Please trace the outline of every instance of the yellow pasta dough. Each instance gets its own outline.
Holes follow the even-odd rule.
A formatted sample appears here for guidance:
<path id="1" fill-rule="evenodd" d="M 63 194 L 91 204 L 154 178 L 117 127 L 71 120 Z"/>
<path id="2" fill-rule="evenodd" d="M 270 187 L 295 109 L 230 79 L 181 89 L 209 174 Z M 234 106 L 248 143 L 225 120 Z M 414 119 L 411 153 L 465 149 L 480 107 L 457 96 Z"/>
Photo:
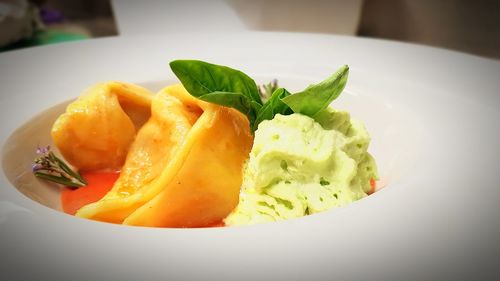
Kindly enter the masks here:
<path id="1" fill-rule="evenodd" d="M 204 102 L 194 98 L 179 84 L 162 89 L 153 99 L 151 106 L 151 117 L 140 129 L 131 146 L 119 178 L 111 190 L 101 200 L 83 207 L 77 212 L 77 216 L 103 221 L 131 225 L 166 227 L 187 227 L 206 226 L 221 220 L 228 215 L 237 204 L 242 177 L 242 168 L 252 145 L 252 139 L 247 118 L 236 110 Z"/>
<path id="2" fill-rule="evenodd" d="M 123 165 L 130 146 L 134 139 L 137 130 L 150 116 L 151 101 L 153 96 L 148 90 L 135 85 L 118 82 L 109 82 L 96 85 L 90 88 L 75 101 L 68 106 L 65 113 L 58 118 L 52 128 L 51 132 L 53 140 L 66 160 L 80 170 L 117 169 Z"/>

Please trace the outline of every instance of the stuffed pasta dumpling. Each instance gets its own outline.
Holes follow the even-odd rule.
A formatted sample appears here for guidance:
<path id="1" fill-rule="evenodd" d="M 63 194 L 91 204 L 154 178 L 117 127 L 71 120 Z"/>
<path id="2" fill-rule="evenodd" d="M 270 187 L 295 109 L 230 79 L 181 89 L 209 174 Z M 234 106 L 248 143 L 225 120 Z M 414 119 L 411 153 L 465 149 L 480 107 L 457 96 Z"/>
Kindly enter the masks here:
<path id="1" fill-rule="evenodd" d="M 130 148 L 119 178 L 111 190 L 101 200 L 83 207 L 75 215 L 95 220 L 132 225 L 167 227 L 193 227 L 210 225 L 221 220 L 229 214 L 238 203 L 239 191 L 242 179 L 242 169 L 252 144 L 252 139 L 247 118 L 236 110 L 204 102 L 193 97 L 179 84 L 164 89 L 153 98 L 150 119 L 142 126 Z"/>
<path id="2" fill-rule="evenodd" d="M 137 130 L 150 117 L 150 110 L 153 94 L 141 87 L 132 84 L 117 82 L 99 83 L 90 88 L 81 96 L 67 107 L 66 112 L 55 121 L 51 131 L 52 139 L 66 160 L 75 167 L 80 170 L 119 169 L 124 164 L 127 153 L 135 137 Z"/>

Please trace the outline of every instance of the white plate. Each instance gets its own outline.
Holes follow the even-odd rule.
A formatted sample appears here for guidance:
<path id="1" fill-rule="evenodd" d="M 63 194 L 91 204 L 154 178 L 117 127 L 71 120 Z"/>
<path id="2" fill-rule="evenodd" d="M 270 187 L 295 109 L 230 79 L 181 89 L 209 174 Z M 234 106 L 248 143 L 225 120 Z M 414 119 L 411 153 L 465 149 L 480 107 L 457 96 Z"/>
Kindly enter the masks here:
<path id="1" fill-rule="evenodd" d="M 500 135 L 500 115 L 497 109 L 500 104 L 500 62 L 439 49 L 385 41 L 321 35 L 282 33 L 240 33 L 236 34 L 178 34 L 161 37 L 131 37 L 91 40 L 16 51 L 0 54 L 0 108 L 2 155 L 2 172 L 0 179 L 0 276 L 22 280 L 40 279 L 49 280 L 180 280 L 202 279 L 215 280 L 332 280 L 339 279 L 362 280 L 421 280 L 472 279 L 500 274 L 497 264 L 500 253 L 500 179 L 498 166 Z M 190 229 L 158 229 L 120 226 L 75 218 L 48 207 L 57 208 L 57 200 L 44 200 L 53 191 L 37 193 L 36 185 L 22 187 L 24 195 L 11 182 L 30 176 L 29 165 L 36 146 L 47 143 L 50 120 L 38 117 L 16 132 L 25 134 L 13 143 L 10 135 L 37 114 L 75 97 L 84 89 L 98 81 L 119 80 L 141 84 L 155 90 L 176 80 L 168 66 L 169 61 L 181 58 L 196 58 L 241 69 L 261 83 L 276 77 L 287 89 L 296 90 L 323 79 L 342 64 L 350 64 L 351 72 L 346 90 L 333 105 L 350 111 L 353 117 L 364 121 L 373 139 L 370 150 L 376 157 L 382 177 L 388 181 L 388 187 L 346 207 L 316 215 L 279 223 L 234 228 Z"/>

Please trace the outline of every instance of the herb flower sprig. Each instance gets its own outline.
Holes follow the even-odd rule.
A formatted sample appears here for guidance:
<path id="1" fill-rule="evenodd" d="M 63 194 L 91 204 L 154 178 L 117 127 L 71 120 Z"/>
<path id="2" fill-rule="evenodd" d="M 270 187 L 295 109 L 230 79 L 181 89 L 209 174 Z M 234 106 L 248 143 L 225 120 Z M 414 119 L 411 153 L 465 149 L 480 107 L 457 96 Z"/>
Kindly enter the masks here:
<path id="1" fill-rule="evenodd" d="M 78 172 L 73 171 L 64 161 L 59 158 L 50 150 L 50 146 L 45 147 L 38 147 L 36 151 L 39 156 L 35 159 L 32 165 L 32 170 L 35 176 L 47 180 L 72 188 L 76 188 L 86 186 L 87 183 Z"/>
<path id="2" fill-rule="evenodd" d="M 259 94 L 263 103 L 267 102 L 274 92 L 279 88 L 277 79 L 273 79 L 270 83 L 261 85 L 258 86 L 258 87 Z"/>

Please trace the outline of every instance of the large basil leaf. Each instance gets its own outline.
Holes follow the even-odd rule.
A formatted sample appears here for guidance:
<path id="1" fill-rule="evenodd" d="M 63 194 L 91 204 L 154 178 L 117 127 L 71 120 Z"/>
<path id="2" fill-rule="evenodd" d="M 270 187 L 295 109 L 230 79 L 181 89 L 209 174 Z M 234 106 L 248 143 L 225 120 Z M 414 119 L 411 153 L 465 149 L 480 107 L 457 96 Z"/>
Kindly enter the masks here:
<path id="1" fill-rule="evenodd" d="M 242 72 L 228 67 L 209 63 L 197 60 L 176 60 L 169 63 L 172 70 L 179 79 L 190 94 L 196 97 L 200 97 L 207 94 L 215 92 L 228 92 L 239 93 L 256 102 L 262 104 L 255 81 L 251 78 Z"/>
<path id="2" fill-rule="evenodd" d="M 291 95 L 287 90 L 283 88 L 278 88 L 280 89 L 275 90 L 267 101 L 258 112 L 255 122 L 253 124 L 252 130 L 255 131 L 260 123 L 265 120 L 269 120 L 273 119 L 276 114 L 288 115 L 293 113 L 292 109 L 286 104 L 282 102 L 282 99 Z"/>
<path id="3" fill-rule="evenodd" d="M 316 114 L 327 108 L 332 101 L 340 95 L 346 85 L 349 71 L 349 67 L 346 64 L 331 76 L 318 84 L 311 85 L 304 90 L 300 92 L 283 98 L 282 101 L 290 107 L 294 112 L 303 114 L 314 118 Z"/>

